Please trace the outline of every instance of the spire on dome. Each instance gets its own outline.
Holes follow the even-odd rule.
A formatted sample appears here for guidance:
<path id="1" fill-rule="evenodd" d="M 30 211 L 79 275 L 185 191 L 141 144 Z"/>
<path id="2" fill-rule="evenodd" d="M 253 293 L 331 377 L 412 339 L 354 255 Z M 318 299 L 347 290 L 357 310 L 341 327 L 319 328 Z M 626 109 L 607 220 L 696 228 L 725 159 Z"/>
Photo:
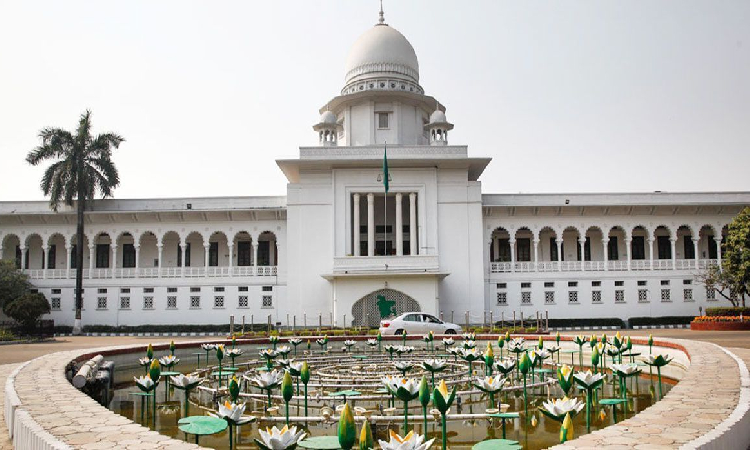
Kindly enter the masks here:
<path id="1" fill-rule="evenodd" d="M 382 0 L 380 0 L 380 7 L 378 24 L 382 25 L 386 25 L 384 19 L 383 3 Z"/>

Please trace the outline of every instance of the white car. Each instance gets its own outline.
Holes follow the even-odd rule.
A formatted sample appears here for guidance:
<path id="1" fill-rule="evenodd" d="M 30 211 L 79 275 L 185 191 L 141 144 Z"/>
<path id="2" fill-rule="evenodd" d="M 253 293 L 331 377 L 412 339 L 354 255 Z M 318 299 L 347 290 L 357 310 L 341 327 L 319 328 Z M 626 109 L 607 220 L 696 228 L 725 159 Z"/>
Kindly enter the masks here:
<path id="1" fill-rule="evenodd" d="M 405 330 L 408 335 L 414 334 L 419 335 L 427 334 L 430 330 L 435 334 L 460 334 L 462 330 L 461 326 L 451 323 L 442 321 L 429 314 L 418 312 L 407 312 L 395 318 L 391 319 L 382 320 L 380 326 L 379 330 L 382 335 L 401 335 Z"/>

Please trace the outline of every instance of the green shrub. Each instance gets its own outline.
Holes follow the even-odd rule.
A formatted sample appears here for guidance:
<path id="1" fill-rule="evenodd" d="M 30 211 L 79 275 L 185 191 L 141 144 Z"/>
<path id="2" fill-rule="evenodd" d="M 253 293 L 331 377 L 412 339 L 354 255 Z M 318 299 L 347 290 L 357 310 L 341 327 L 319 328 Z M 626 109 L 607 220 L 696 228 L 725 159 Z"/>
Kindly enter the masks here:
<path id="1" fill-rule="evenodd" d="M 616 318 L 574 318 L 572 319 L 549 319 L 549 327 L 552 328 L 575 327 L 613 326 L 617 327 L 624 328 L 625 324 L 622 319 Z"/>
<path id="2" fill-rule="evenodd" d="M 689 324 L 694 318 L 694 316 L 663 316 L 661 317 L 635 317 L 628 319 L 628 324 L 630 328 L 637 326 L 664 325 L 674 325 Z"/>
<path id="3" fill-rule="evenodd" d="M 750 316 L 750 307 L 713 307 L 711 308 L 706 308 L 705 314 L 708 316 L 739 316 L 741 315 L 746 316 Z"/>

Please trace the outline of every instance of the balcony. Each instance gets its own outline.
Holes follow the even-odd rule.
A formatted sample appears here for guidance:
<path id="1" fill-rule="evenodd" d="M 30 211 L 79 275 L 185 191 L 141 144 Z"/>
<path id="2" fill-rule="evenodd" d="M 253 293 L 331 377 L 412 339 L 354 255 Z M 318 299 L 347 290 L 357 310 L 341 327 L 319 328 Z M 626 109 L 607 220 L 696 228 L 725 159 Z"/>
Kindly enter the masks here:
<path id="1" fill-rule="evenodd" d="M 239 267 L 176 267 L 150 268 L 120 268 L 114 269 L 108 268 L 84 269 L 83 274 L 84 279 L 122 279 L 151 278 L 201 278 L 205 277 L 214 278 L 249 277 L 265 277 L 278 276 L 278 266 L 241 266 Z M 75 279 L 76 273 L 75 269 L 32 269 L 23 271 L 32 279 Z"/>
<path id="2" fill-rule="evenodd" d="M 378 273 L 382 272 L 403 273 L 436 272 L 439 268 L 439 261 L 437 255 L 410 255 L 408 256 L 357 256 L 335 257 L 333 270 L 334 274 L 357 273 Z"/>
<path id="3" fill-rule="evenodd" d="M 564 261 L 560 262 L 556 261 L 522 262 L 490 262 L 490 273 L 531 272 L 568 272 L 591 271 L 595 272 L 602 271 L 642 271 L 653 270 L 657 271 L 678 270 L 703 270 L 709 267 L 719 265 L 719 261 L 715 259 L 678 259 L 674 260 L 668 259 L 660 260 L 630 260 L 630 267 L 627 260 L 597 261 Z"/>

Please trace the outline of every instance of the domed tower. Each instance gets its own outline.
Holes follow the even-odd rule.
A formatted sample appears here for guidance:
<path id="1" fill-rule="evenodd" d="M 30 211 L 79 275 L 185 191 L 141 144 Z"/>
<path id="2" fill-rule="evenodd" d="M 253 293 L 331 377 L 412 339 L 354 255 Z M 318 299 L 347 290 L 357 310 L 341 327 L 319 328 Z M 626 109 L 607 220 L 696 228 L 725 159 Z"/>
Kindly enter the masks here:
<path id="1" fill-rule="evenodd" d="M 319 146 L 377 146 L 385 144 L 399 146 L 445 145 L 445 132 L 453 127 L 446 122 L 436 122 L 435 139 L 431 138 L 432 124 L 430 114 L 437 108 L 443 111 L 444 107 L 432 97 L 425 95 L 424 90 L 419 83 L 419 62 L 414 48 L 404 35 L 386 23 L 381 9 L 378 23 L 361 35 L 352 46 L 345 61 L 344 85 L 339 94 L 319 110 L 322 115 L 319 123 L 312 128 L 319 133 Z"/>
<path id="2" fill-rule="evenodd" d="M 444 111 L 437 109 L 430 115 L 430 122 L 425 127 L 429 134 L 430 138 L 430 145 L 436 146 L 443 145 L 443 146 L 448 144 L 448 131 L 453 129 L 454 125 L 448 122 Z"/>
<path id="3" fill-rule="evenodd" d="M 337 119 L 335 114 L 329 110 L 325 110 L 320 117 L 319 123 L 313 126 L 313 129 L 319 133 L 319 145 L 324 146 L 337 146 Z"/>

